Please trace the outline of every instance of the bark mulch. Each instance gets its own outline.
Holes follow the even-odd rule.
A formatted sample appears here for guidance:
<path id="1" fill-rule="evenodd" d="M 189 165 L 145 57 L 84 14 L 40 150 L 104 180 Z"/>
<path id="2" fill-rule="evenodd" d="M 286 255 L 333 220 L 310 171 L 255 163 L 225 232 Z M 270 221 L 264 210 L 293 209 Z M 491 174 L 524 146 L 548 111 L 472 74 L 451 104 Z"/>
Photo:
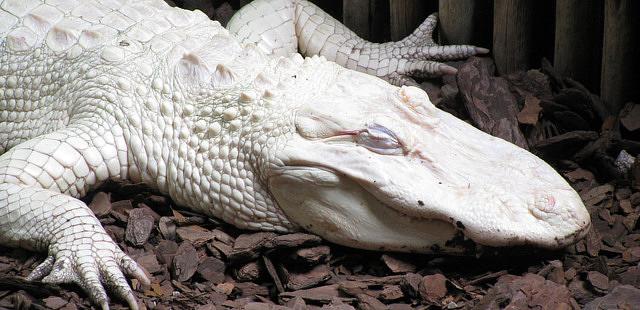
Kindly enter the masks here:
<path id="1" fill-rule="evenodd" d="M 445 77 L 441 83 L 425 82 L 423 86 L 435 104 L 482 129 L 530 150 L 552 164 L 579 192 L 592 217 L 592 229 L 584 240 L 562 251 L 552 252 L 530 248 L 495 249 L 479 247 L 475 257 L 460 257 L 374 252 L 346 248 L 329 243 L 316 236 L 303 233 L 280 235 L 272 233 L 242 231 L 218 221 L 179 208 L 169 199 L 139 184 L 108 184 L 85 199 L 114 240 L 147 270 L 152 280 L 150 287 L 143 287 L 136 281 L 131 282 L 141 306 L 150 309 L 380 309 L 640 309 L 640 160 L 636 157 L 640 151 L 640 104 L 628 103 L 622 111 L 608 111 L 602 101 L 575 81 L 558 76 L 547 62 L 540 68 L 497 78 L 491 59 L 474 57 L 465 62 L 454 63 L 461 69 L 457 77 Z M 56 286 L 21 280 L 44 258 L 20 249 L 0 248 L 0 309 L 86 309 L 91 307 L 84 293 L 75 285 Z M 125 306 L 113 300 L 112 309 L 121 309 Z"/>

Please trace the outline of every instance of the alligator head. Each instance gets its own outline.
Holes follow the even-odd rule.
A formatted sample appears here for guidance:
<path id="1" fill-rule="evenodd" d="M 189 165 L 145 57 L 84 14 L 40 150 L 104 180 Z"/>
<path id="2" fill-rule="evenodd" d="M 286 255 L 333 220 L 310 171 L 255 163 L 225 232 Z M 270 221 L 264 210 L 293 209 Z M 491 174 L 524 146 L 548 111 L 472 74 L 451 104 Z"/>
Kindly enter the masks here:
<path id="1" fill-rule="evenodd" d="M 299 103 L 295 111 L 293 135 L 276 155 L 278 164 L 271 168 L 267 175 L 269 188 L 280 207 L 292 222 L 333 242 L 357 248 L 417 252 L 458 251 L 451 241 L 462 234 L 478 244 L 490 246 L 532 245 L 547 248 L 560 248 L 575 242 L 584 236 L 590 226 L 590 217 L 579 196 L 557 172 L 540 158 L 508 142 L 485 133 L 433 105 L 424 91 L 414 87 L 396 87 L 374 77 L 317 61 L 316 70 L 308 59 L 303 72 L 296 78 L 297 96 L 289 99 Z"/>

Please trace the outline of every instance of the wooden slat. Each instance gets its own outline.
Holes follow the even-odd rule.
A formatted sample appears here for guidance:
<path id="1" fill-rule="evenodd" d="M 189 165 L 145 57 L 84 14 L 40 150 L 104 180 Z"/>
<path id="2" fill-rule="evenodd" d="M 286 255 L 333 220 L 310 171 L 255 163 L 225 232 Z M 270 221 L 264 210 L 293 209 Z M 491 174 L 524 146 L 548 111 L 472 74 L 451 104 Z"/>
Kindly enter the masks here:
<path id="1" fill-rule="evenodd" d="M 472 39 L 474 28 L 473 30 L 474 16 L 475 0 L 467 0 L 463 1 L 457 0 L 439 0 L 439 5 L 440 41 L 441 44 L 470 44 Z"/>
<path id="2" fill-rule="evenodd" d="M 500 74 L 507 74 L 519 70 L 529 69 L 532 48 L 534 48 L 532 37 L 532 10 L 534 1 L 526 0 L 495 0 L 494 5 L 494 12 L 493 51 L 497 69 Z"/>
<path id="3" fill-rule="evenodd" d="M 602 49 L 602 2 L 598 1 L 572 0 L 556 0 L 555 40 L 554 57 L 554 69 L 564 76 L 568 76 L 582 83 L 592 91 L 597 91 L 599 87 L 601 53 Z"/>
<path id="4" fill-rule="evenodd" d="M 389 0 L 390 12 L 390 32 L 391 40 L 396 41 L 401 39 L 412 32 L 428 15 L 427 8 L 427 1 L 421 0 Z"/>
<path id="5" fill-rule="evenodd" d="M 370 38 L 370 10 L 371 0 L 343 0 L 343 23 L 350 29 L 363 38 L 369 40 Z"/>
<path id="6" fill-rule="evenodd" d="M 389 1 L 374 0 L 370 0 L 370 26 L 369 24 L 370 41 L 375 42 L 386 42 L 390 40 L 389 17 Z"/>
<path id="7" fill-rule="evenodd" d="M 640 67 L 638 58 L 640 43 L 640 23 L 638 17 L 640 13 L 640 1 L 634 0 L 605 0 L 604 15 L 604 33 L 601 78 L 601 96 L 612 112 L 617 113 L 625 102 L 633 99 L 637 100 L 640 95 L 640 88 L 637 83 L 640 78 Z"/>

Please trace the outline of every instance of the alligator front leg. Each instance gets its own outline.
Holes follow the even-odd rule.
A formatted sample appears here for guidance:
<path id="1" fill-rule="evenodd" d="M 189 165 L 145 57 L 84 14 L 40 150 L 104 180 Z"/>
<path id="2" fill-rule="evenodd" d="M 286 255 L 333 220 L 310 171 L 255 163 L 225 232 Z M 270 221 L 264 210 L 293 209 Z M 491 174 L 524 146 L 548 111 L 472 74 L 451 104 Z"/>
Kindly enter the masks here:
<path id="1" fill-rule="evenodd" d="M 92 186 L 114 176 L 113 171 L 120 172 L 115 146 L 110 143 L 107 134 L 96 140 L 97 132 L 87 132 L 89 126 L 82 128 L 68 128 L 27 141 L 14 147 L 0 157 L 0 243 L 48 253 L 48 257 L 28 276 L 29 280 L 41 280 L 48 283 L 76 283 L 84 289 L 95 303 L 104 309 L 108 309 L 108 300 L 104 285 L 109 286 L 116 296 L 127 302 L 132 309 L 137 309 L 137 303 L 124 274 L 131 276 L 148 285 L 149 280 L 141 268 L 114 243 L 89 208 L 81 201 L 68 195 L 81 196 Z M 98 147 L 89 141 L 101 141 Z"/>
<path id="2" fill-rule="evenodd" d="M 256 0 L 243 7 L 232 19 L 227 27 L 241 42 L 255 44 L 267 53 L 285 56 L 298 51 L 306 56 L 320 55 L 347 68 L 378 76 L 396 85 L 416 84 L 414 77 L 422 78 L 457 73 L 456 69 L 440 61 L 463 59 L 474 55 L 488 53 L 490 50 L 469 45 L 437 45 L 433 40 L 432 35 L 437 23 L 437 14 L 432 14 L 410 35 L 399 41 L 379 44 L 364 40 L 314 4 L 304 0 L 278 0 L 274 1 Z"/>

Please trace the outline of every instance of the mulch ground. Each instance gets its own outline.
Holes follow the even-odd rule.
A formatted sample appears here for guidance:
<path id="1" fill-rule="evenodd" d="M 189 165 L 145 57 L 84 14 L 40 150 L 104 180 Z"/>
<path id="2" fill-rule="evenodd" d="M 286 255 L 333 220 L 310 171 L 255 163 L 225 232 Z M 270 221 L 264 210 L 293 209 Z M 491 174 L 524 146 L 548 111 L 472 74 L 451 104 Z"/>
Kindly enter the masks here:
<path id="1" fill-rule="evenodd" d="M 435 104 L 485 131 L 528 149 L 552 164 L 579 192 L 592 217 L 592 229 L 584 240 L 562 251 L 551 252 L 530 248 L 497 249 L 478 247 L 476 256 L 460 257 L 371 252 L 341 247 L 305 233 L 281 235 L 271 233 L 242 231 L 218 221 L 180 209 L 169 199 L 139 184 L 108 184 L 85 199 L 114 240 L 149 272 L 152 283 L 148 288 L 133 282 L 140 305 L 149 309 L 355 309 L 626 309 L 640 309 L 640 160 L 636 157 L 640 151 L 640 104 L 628 103 L 621 112 L 612 113 L 599 98 L 574 81 L 558 76 L 546 61 L 541 68 L 497 78 L 490 58 L 475 58 L 456 64 L 460 71 L 457 77 L 445 77 L 441 83 L 428 82 L 421 84 Z M 92 307 L 78 287 L 26 282 L 22 280 L 44 257 L 19 249 L 0 248 L 0 309 L 86 309 Z M 111 308 L 122 309 L 123 305 L 113 301 Z"/>
<path id="2" fill-rule="evenodd" d="M 577 169 L 564 174 L 581 179 L 576 184 L 592 215 L 594 228 L 586 239 L 564 251 L 549 252 L 528 248 L 500 249 L 481 248 L 477 257 L 457 257 L 371 252 L 346 248 L 328 243 L 316 236 L 302 233 L 283 235 L 261 232 L 246 232 L 183 210 L 176 210 L 170 200 L 139 184 L 110 184 L 86 199 L 113 238 L 151 274 L 151 287 L 141 287 L 139 283 L 133 282 L 140 304 L 150 309 L 295 309 L 317 308 L 338 309 L 501 309 L 507 307 L 514 309 L 637 309 L 640 304 L 640 229 L 636 226 L 640 209 L 640 192 L 610 184 L 599 185 L 586 170 Z M 85 309 L 91 307 L 85 295 L 75 286 L 58 286 L 24 282 L 20 277 L 28 274 L 43 258 L 22 250 L 4 248 L 0 261 L 0 309 Z M 112 303 L 112 309 L 126 308 L 121 304 Z"/>
<path id="3" fill-rule="evenodd" d="M 272 233 L 242 231 L 218 221 L 180 209 L 169 199 L 140 184 L 108 184 L 85 199 L 115 241 L 150 273 L 152 284 L 146 288 L 133 281 L 140 304 L 149 309 L 297 309 L 316 308 L 339 309 L 499 309 L 503 308 L 564 309 L 638 309 L 640 304 L 640 161 L 632 161 L 639 151 L 640 105 L 630 103 L 616 117 L 596 110 L 603 109 L 599 99 L 571 80 L 555 77 L 552 68 L 523 72 L 503 78 L 493 76 L 492 62 L 485 58 L 473 58 L 459 65 L 460 72 L 457 78 L 445 78 L 441 85 L 423 84 L 436 104 L 494 134 L 523 145 L 555 165 L 580 194 L 592 216 L 593 228 L 585 239 L 563 251 L 549 252 L 531 248 L 498 249 L 478 247 L 476 257 L 459 257 L 373 252 L 346 248 L 326 242 L 316 236 L 303 233 L 280 235 Z M 91 307 L 85 295 L 75 286 L 57 286 L 21 281 L 44 257 L 18 249 L 1 248 L 0 261 L 0 309 L 83 309 Z M 486 109 L 490 114 L 474 119 L 476 109 Z M 124 308 L 114 300 L 113 309 Z M 570 122 L 564 116 L 575 114 Z"/>

